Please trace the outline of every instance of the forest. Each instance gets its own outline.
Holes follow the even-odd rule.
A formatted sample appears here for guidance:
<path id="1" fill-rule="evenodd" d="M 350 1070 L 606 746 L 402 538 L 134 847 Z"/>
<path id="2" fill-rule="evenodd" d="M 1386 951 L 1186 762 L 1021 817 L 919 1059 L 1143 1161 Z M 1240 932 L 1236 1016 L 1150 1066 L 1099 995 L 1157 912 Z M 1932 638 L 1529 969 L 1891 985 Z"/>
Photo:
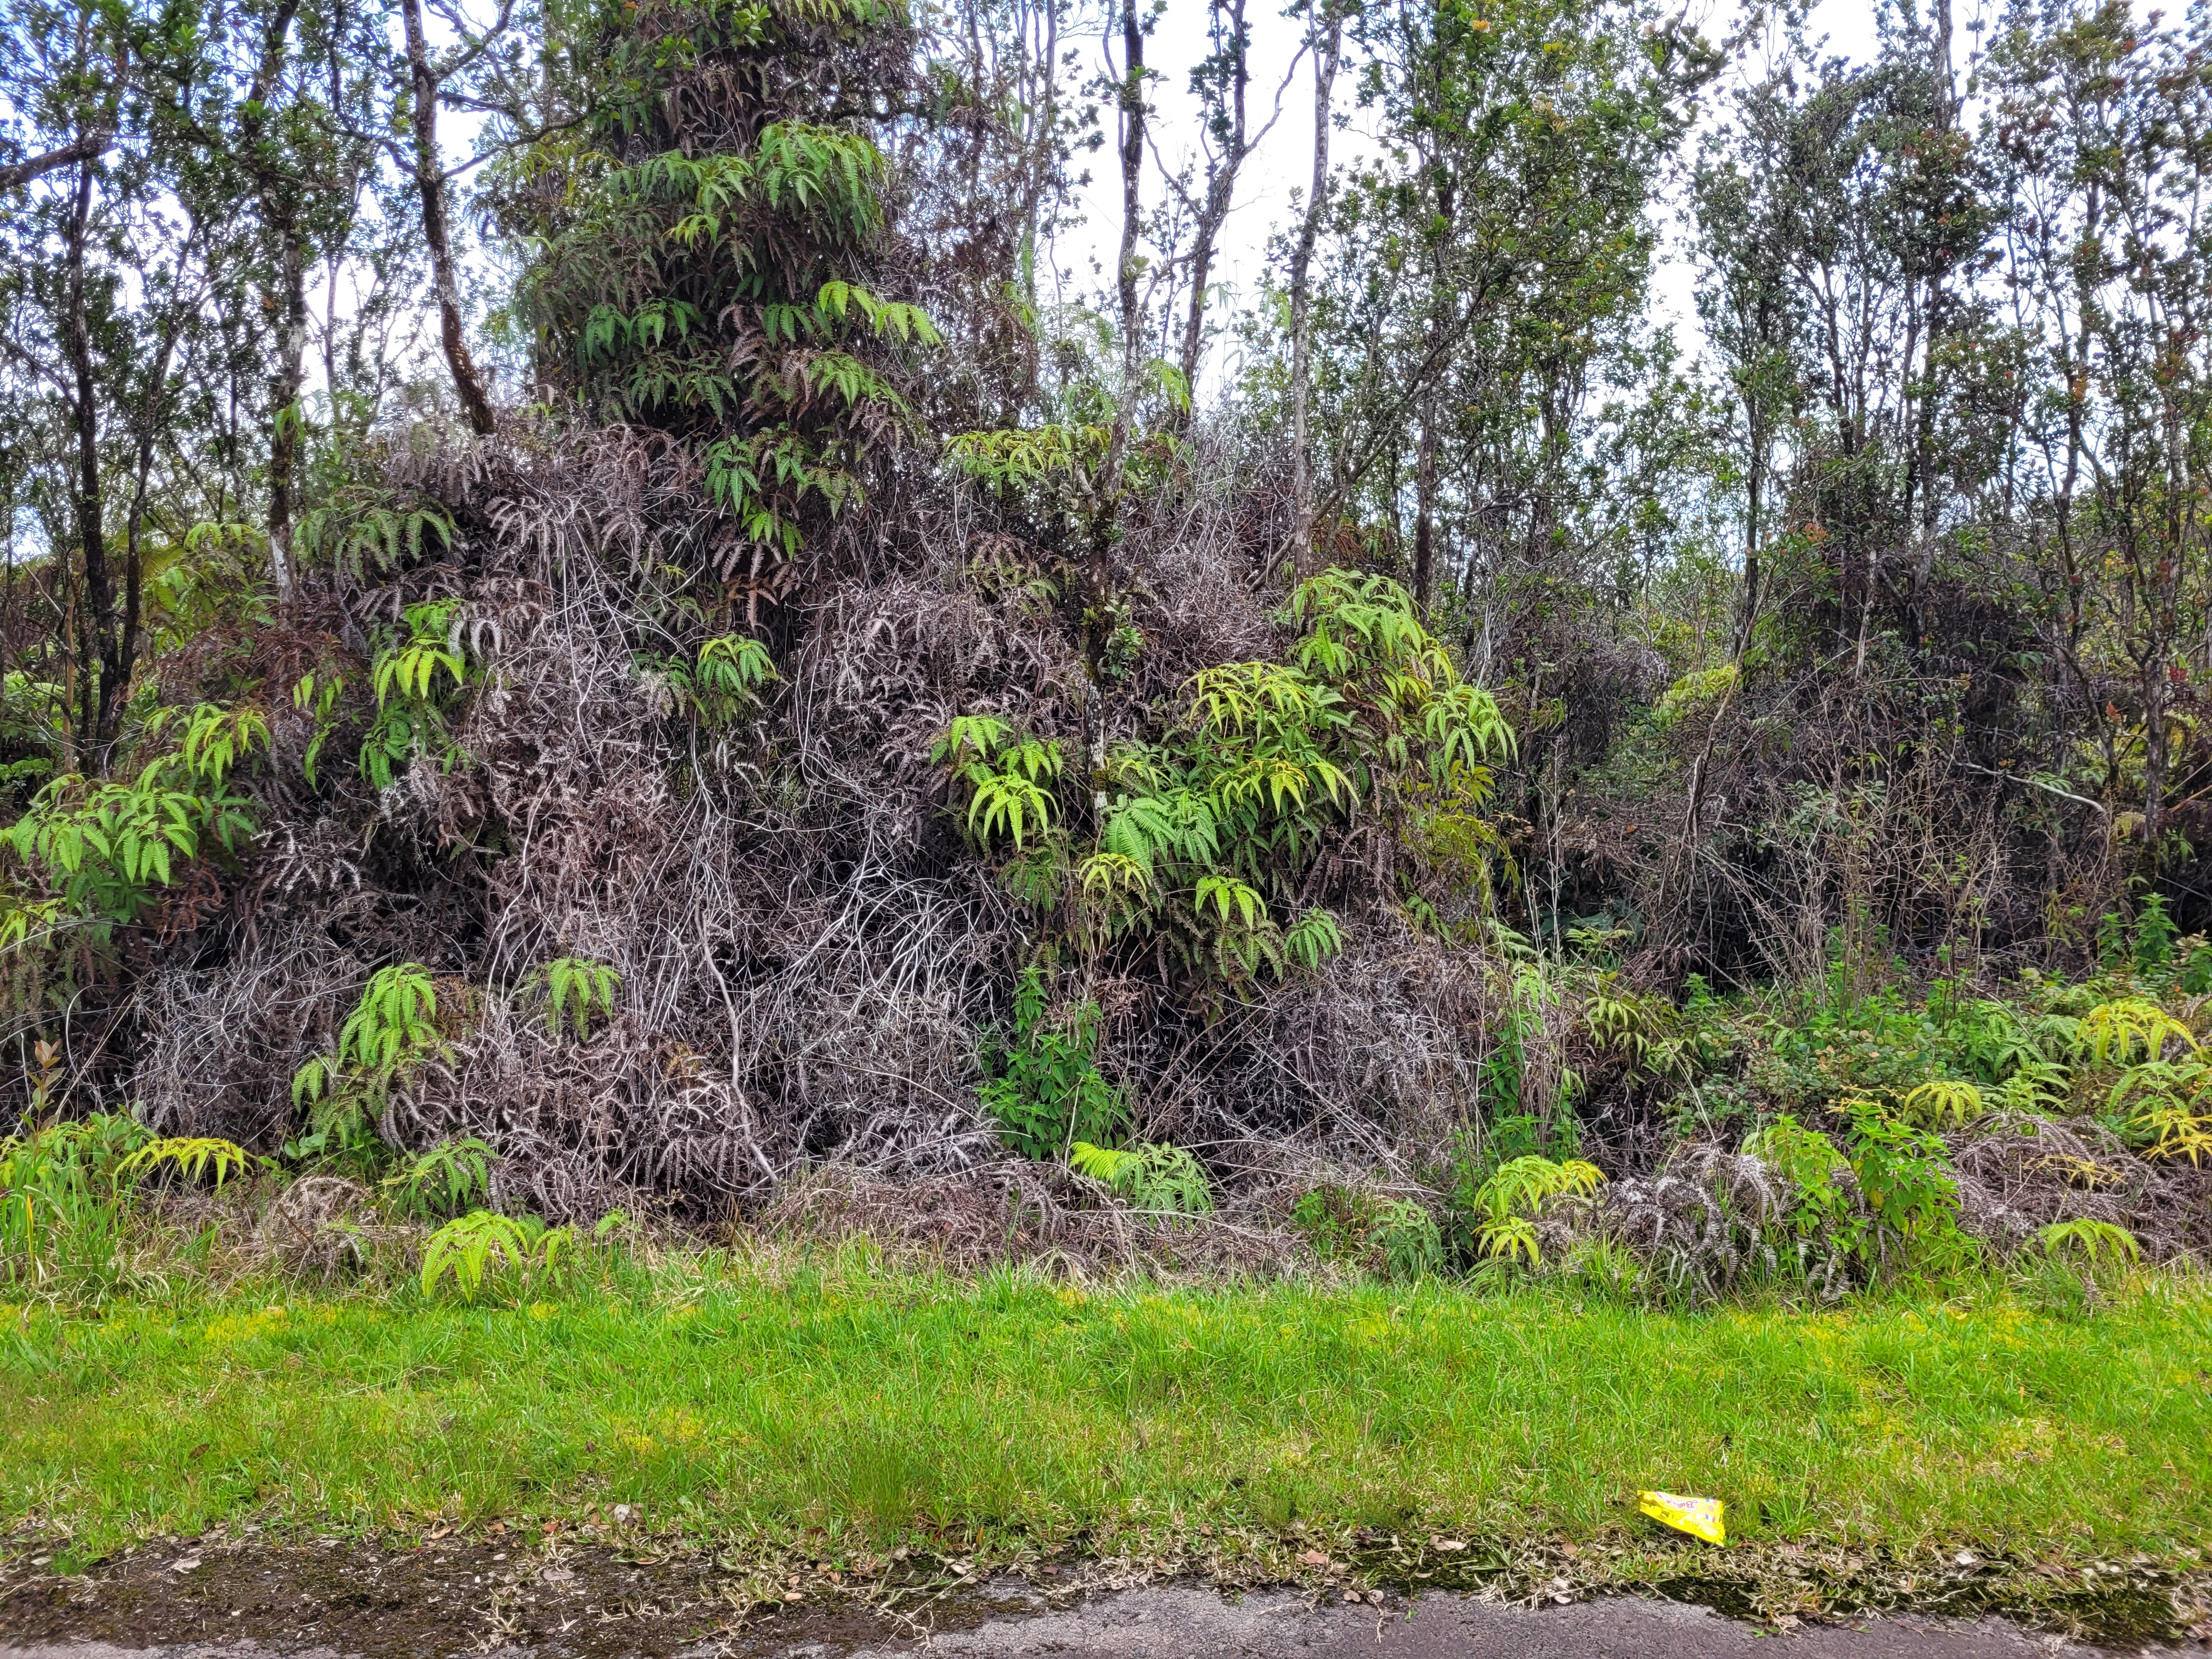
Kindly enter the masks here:
<path id="1" fill-rule="evenodd" d="M 869 1238 L 951 1266 L 1570 1280 L 1627 1299 L 1702 1302 L 1755 1289 L 1826 1304 L 1901 1276 L 2014 1270 L 2094 1301 L 2101 1279 L 2212 1254 L 2212 19 L 2075 0 L 1885 4 L 1871 53 L 1841 56 L 1788 0 L 1696 18 L 1631 0 L 1206 0 L 1206 54 L 1171 88 L 1146 0 L 0 0 L 0 477 L 10 510 L 0 598 L 0 1285 L 32 1297 L 184 1271 L 195 1237 L 327 1281 L 403 1256 L 427 1293 L 542 1272 L 610 1227 Z M 1291 105 L 1318 117 L 1256 284 L 1222 280 L 1263 138 Z M 1656 291 L 1668 247 L 1688 262 L 1693 328 Z M 1260 31 L 1296 37 L 1289 79 L 1254 72 Z M 1085 216 L 1109 260 L 1069 276 Z"/>

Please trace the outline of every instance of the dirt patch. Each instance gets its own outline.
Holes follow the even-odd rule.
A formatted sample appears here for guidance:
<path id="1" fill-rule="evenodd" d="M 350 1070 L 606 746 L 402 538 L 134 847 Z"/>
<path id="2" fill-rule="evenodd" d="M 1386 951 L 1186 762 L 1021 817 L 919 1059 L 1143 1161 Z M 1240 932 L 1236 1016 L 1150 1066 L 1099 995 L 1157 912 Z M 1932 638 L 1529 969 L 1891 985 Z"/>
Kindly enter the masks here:
<path id="1" fill-rule="evenodd" d="M 777 1589 L 759 1571 L 730 1570 L 706 1553 L 634 1553 L 603 1545 L 444 1539 L 404 1549 L 326 1538 L 300 1541 L 157 1543 L 64 1577 L 34 1558 L 14 1562 L 0 1583 L 0 1641 L 24 1646 L 88 1639 L 128 1649 L 249 1640 L 277 1651 L 324 1649 L 343 1653 L 440 1659 L 508 1647 L 570 1659 L 659 1659 L 704 1645 L 738 1656 L 787 1651 L 790 1632 L 777 1629 L 782 1595 L 797 1594 L 810 1634 L 848 1650 L 899 1632 L 898 1597 L 880 1611 L 881 1589 L 866 1600 L 840 1596 L 837 1585 Z M 981 1620 L 997 1609 L 971 1596 L 957 1610 L 939 1606 L 939 1620 Z"/>
<path id="2" fill-rule="evenodd" d="M 439 1537 L 407 1547 L 335 1538 L 163 1540 L 94 1564 L 18 1550 L 0 1565 L 0 1648 L 49 1656 L 204 1649 L 416 1659 L 487 1654 L 586 1659 L 892 1655 L 924 1646 L 980 1653 L 1177 1653 L 1170 1632 L 1217 1626 L 1223 1651 L 1256 1654 L 1333 1651 L 1337 1637 L 1364 1630 L 1365 1648 L 1416 1654 L 1537 1653 L 1596 1618 L 1625 1653 L 1699 1655 L 1729 1652 L 1753 1633 L 1821 1634 L 1808 1654 L 1865 1626 L 1837 1653 L 1972 1656 L 2039 1650 L 1997 1614 L 2120 1650 L 2173 1651 L 2209 1634 L 2203 1583 L 2144 1564 L 2059 1570 L 1966 1556 L 1909 1565 L 1785 1547 L 1664 1558 L 1562 1546 L 1516 1554 L 1444 1540 L 1365 1539 L 1359 1547 L 1301 1552 L 1300 1583 L 1232 1601 L 1163 1560 L 1023 1562 L 1016 1571 L 960 1557 L 908 1554 L 848 1562 L 756 1559 L 651 1540 L 515 1534 Z"/>

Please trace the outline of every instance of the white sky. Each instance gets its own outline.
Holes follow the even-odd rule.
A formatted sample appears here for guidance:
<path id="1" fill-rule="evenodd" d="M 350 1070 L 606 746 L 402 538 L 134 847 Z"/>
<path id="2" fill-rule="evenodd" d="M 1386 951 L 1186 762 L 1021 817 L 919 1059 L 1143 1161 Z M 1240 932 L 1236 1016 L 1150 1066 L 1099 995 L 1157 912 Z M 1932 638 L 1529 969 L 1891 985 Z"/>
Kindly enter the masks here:
<path id="1" fill-rule="evenodd" d="M 1301 63 L 1283 100 L 1281 117 L 1245 167 L 1214 269 L 1231 307 L 1249 302 L 1264 272 L 1268 237 L 1291 222 L 1294 191 L 1301 198 L 1310 181 L 1314 104 L 1311 64 Z M 1173 166 L 1194 156 L 1199 109 L 1188 89 L 1188 72 L 1208 52 L 1204 0 L 1170 0 L 1147 46 L 1147 64 L 1161 73 L 1153 95 L 1155 141 L 1163 159 Z M 1120 237 L 1120 181 L 1108 109 L 1108 148 L 1085 158 L 1091 175 L 1091 186 L 1079 197 L 1085 223 L 1062 234 L 1054 252 L 1072 297 L 1095 298 L 1108 284 Z M 1248 11 L 1254 33 L 1248 108 L 1253 131 L 1263 125 L 1297 49 L 1302 24 L 1276 11 L 1280 0 L 1255 0 Z M 1678 342 L 1692 352 L 1702 343 L 1693 300 L 1694 270 L 1670 208 L 1661 208 L 1667 240 L 1654 283 L 1654 319 L 1674 321 Z M 1811 14 L 1809 37 L 1827 39 L 1826 52 L 1861 60 L 1871 56 L 1875 37 L 1873 9 L 1867 0 L 1821 0 Z M 1332 166 L 1374 149 L 1356 104 L 1357 81 L 1349 46 L 1335 86 L 1334 108 L 1352 121 L 1332 140 Z M 1716 41 L 1724 33 L 1735 8 L 1725 1 L 1708 9 L 1701 32 Z M 1218 343 L 1202 374 L 1203 390 L 1219 386 L 1228 343 Z M 1158 204 L 1164 188 L 1157 173 L 1148 168 L 1145 195 L 1148 207 Z M 1088 67 L 1098 65 L 1100 42 L 1093 40 Z"/>

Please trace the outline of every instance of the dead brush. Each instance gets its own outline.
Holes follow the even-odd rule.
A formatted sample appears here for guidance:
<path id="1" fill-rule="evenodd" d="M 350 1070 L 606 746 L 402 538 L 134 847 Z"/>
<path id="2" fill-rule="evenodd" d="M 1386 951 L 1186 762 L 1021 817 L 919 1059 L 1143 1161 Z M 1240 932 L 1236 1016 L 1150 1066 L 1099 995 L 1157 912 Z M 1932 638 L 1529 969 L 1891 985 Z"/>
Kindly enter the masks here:
<path id="1" fill-rule="evenodd" d="M 2154 1164 L 2138 1156 L 2107 1127 L 2093 1121 L 2027 1118 L 2004 1126 L 1993 1133 L 1949 1138 L 1951 1161 L 1959 1188 L 1958 1224 L 2008 1258 L 2033 1247 L 2041 1231 L 2053 1225 L 2079 1221 L 2126 1229 L 2154 1261 L 2172 1261 L 2212 1246 L 2212 1218 L 2207 1215 L 2212 1178 L 2187 1166 Z"/>
<path id="2" fill-rule="evenodd" d="M 900 468 L 873 537 L 840 530 L 780 605 L 750 612 L 779 678 L 720 727 L 688 720 L 654 691 L 651 660 L 678 658 L 747 617 L 686 622 L 665 571 L 716 561 L 724 529 L 680 450 L 646 433 L 520 427 L 479 444 L 392 444 L 380 463 L 390 489 L 447 515 L 453 543 L 339 561 L 313 574 L 303 611 L 331 619 L 328 660 L 364 687 L 373 633 L 426 602 L 453 605 L 445 644 L 468 668 L 449 714 L 457 763 L 414 762 L 380 794 L 352 763 L 360 715 L 333 703 L 314 788 L 299 773 L 322 704 L 281 711 L 276 775 L 262 781 L 263 842 L 229 903 L 141 983 L 139 1088 L 163 1127 L 273 1147 L 289 1129 L 290 1073 L 323 1050 L 374 970 L 408 960 L 467 982 L 472 1010 L 437 1057 L 381 1103 L 378 1133 L 404 1152 L 472 1136 L 496 1153 L 497 1199 L 565 1222 L 662 1200 L 697 1221 L 773 1202 L 801 1171 L 833 1162 L 866 1181 L 1012 1181 L 975 1098 L 979 1031 L 1001 1019 L 1030 923 L 950 825 L 927 746 L 954 713 L 994 712 L 1041 732 L 1139 734 L 1149 702 L 1200 667 L 1275 651 L 1279 574 L 1240 480 L 1251 459 L 1227 452 L 1202 462 L 1187 490 L 1133 506 L 1125 549 L 1139 652 L 1130 681 L 1094 701 L 1070 625 L 1051 595 L 977 576 L 1000 533 L 972 499 Z M 1390 849 L 1356 830 L 1315 872 L 1316 895 L 1345 915 L 1348 950 L 1319 978 L 1274 986 L 1206 1021 L 1138 963 L 1106 1030 L 1100 1063 L 1133 1090 L 1141 1136 L 1189 1147 L 1234 1188 L 1246 1152 L 1292 1135 L 1376 1163 L 1404 1179 L 1469 1115 L 1493 1022 L 1478 954 L 1419 933 L 1364 896 L 1389 878 Z M 582 1032 L 547 1030 L 526 988 L 564 958 L 604 967 L 610 986 Z M 1152 1247 L 1117 1231 L 1070 1249 L 1130 1261 Z M 1243 1238 L 1234 1196 L 1191 1238 Z M 1533 1054 L 1537 1088 L 1556 1042 Z"/>
<path id="3" fill-rule="evenodd" d="M 997 1267 L 1026 1262 L 1084 1284 L 1126 1274 L 1208 1280 L 1276 1278 L 1314 1265 L 1311 1251 L 1298 1237 L 1261 1216 L 1233 1208 L 1206 1217 L 1164 1217 L 1135 1212 L 1099 1183 L 1057 1166 L 1004 1157 L 966 1173 L 892 1181 L 844 1165 L 829 1165 L 794 1179 L 755 1223 L 755 1231 L 773 1242 L 831 1246 L 863 1237 L 892 1260 L 971 1275 Z"/>
<path id="4" fill-rule="evenodd" d="M 350 1178 L 331 1175 L 307 1175 L 287 1185 L 263 1212 L 252 1232 L 252 1253 L 257 1258 L 286 1273 L 328 1282 L 364 1273 L 380 1250 L 407 1248 L 418 1231 L 385 1221 L 368 1188 Z"/>
<path id="5" fill-rule="evenodd" d="M 1787 1183 L 1758 1158 L 1711 1146 L 1690 1148 L 1656 1175 L 1617 1181 L 1605 1189 L 1601 1221 L 1605 1230 L 1635 1251 L 1666 1291 L 1691 1299 L 1713 1299 L 1756 1275 L 1773 1283 L 1798 1266 L 1784 1233 L 1796 1196 Z M 1825 1290 L 1839 1264 L 1823 1259 L 1808 1277 Z"/>

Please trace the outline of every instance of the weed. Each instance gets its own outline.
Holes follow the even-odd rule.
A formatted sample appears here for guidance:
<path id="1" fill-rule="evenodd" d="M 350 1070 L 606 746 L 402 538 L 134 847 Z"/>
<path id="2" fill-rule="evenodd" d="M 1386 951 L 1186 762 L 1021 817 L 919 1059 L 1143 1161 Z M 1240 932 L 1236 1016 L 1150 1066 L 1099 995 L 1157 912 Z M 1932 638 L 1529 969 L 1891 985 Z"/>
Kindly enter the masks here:
<path id="1" fill-rule="evenodd" d="M 2049 1224 L 2037 1231 L 2037 1243 L 2046 1255 L 2056 1257 L 2068 1253 L 2075 1255 L 2093 1269 L 2106 1260 L 2114 1266 L 2136 1263 L 2141 1261 L 2141 1246 L 2132 1233 L 2116 1224 L 2092 1218 L 2078 1218 Z"/>
<path id="2" fill-rule="evenodd" d="M 1213 1210 L 1212 1189 L 1203 1168 L 1187 1150 L 1170 1145 L 1144 1144 L 1127 1149 L 1109 1149 L 1079 1140 L 1072 1146 L 1070 1163 L 1080 1173 L 1103 1182 L 1139 1210 L 1171 1215 L 1205 1215 Z"/>
<path id="3" fill-rule="evenodd" d="M 579 1041 L 588 1036 L 594 1008 L 602 1018 L 611 1018 L 620 979 L 611 968 L 587 958 L 563 955 L 545 963 L 536 977 L 543 987 L 545 998 L 548 1034 L 558 1036 L 565 1023 L 571 1026 Z"/>
<path id="4" fill-rule="evenodd" d="M 2136 1060 L 2158 1060 L 2168 1042 L 2179 1042 L 2193 1054 L 2199 1046 L 2189 1027 L 2154 1002 L 2141 997 L 2123 997 L 2097 1005 L 2081 1018 L 2074 1045 L 2077 1053 L 2094 1065 L 2125 1066 Z"/>
<path id="5" fill-rule="evenodd" d="M 9 1282 L 73 1281 L 96 1287 L 116 1285 L 131 1227 L 132 1200 L 139 1185 L 157 1170 L 172 1169 L 188 1180 L 199 1181 L 212 1172 L 216 1187 L 251 1166 L 246 1153 L 229 1141 L 210 1138 L 158 1138 L 124 1114 L 100 1113 L 0 1140 L 0 1277 Z"/>
<path id="6" fill-rule="evenodd" d="M 1391 1279 L 1409 1280 L 1443 1272 L 1448 1261 L 1443 1237 L 1434 1215 L 1412 1198 L 1386 1198 L 1328 1184 L 1302 1194 L 1291 1207 L 1291 1224 L 1324 1260 L 1351 1263 Z"/>
<path id="7" fill-rule="evenodd" d="M 532 1285 L 554 1276 L 570 1254 L 574 1237 L 568 1227 L 548 1228 L 534 1216 L 512 1217 L 492 1211 L 475 1210 L 447 1223 L 434 1232 L 424 1247 L 420 1283 L 423 1296 L 433 1296 L 448 1277 L 464 1301 L 473 1300 L 487 1283 L 512 1276 L 518 1295 L 526 1292 Z"/>
<path id="8" fill-rule="evenodd" d="M 1124 1095 L 1099 1073 L 1094 1061 L 1101 1013 L 1094 1002 L 1083 1002 L 1054 1020 L 1048 1005 L 1041 968 L 1025 968 L 1018 983 L 1013 1038 L 985 1055 L 987 1069 L 993 1073 L 978 1091 L 1009 1145 L 1027 1157 L 1047 1161 L 1065 1158 L 1077 1140 L 1103 1147 L 1119 1139 L 1128 1114 Z"/>
<path id="9" fill-rule="evenodd" d="M 493 1149 L 481 1140 L 471 1137 L 439 1142 L 423 1152 L 409 1158 L 381 1184 L 403 1213 L 421 1217 L 451 1216 L 488 1194 Z"/>
<path id="10" fill-rule="evenodd" d="M 1939 1136 L 1887 1116 L 1876 1103 L 1861 1099 L 1849 1103 L 1852 1127 L 1849 1158 L 1862 1196 L 1874 1223 L 1862 1245 L 1863 1253 L 1886 1262 L 1891 1246 L 1937 1241 L 1954 1232 L 1959 1188 L 1947 1165 L 1947 1150 Z"/>
<path id="11" fill-rule="evenodd" d="M 313 1057 L 295 1073 L 292 1085 L 293 1103 L 309 1114 L 305 1132 L 285 1145 L 284 1156 L 296 1159 L 362 1151 L 374 1142 L 370 1115 L 392 1086 L 430 1058 L 450 1053 L 435 1023 L 438 1000 L 428 969 L 411 963 L 383 968 L 372 975 L 355 1010 L 342 1027 L 336 1054 Z"/>
<path id="12" fill-rule="evenodd" d="M 1918 1085 L 1905 1094 L 1896 1112 L 1900 1121 L 1920 1127 L 1939 1129 L 1949 1124 L 1961 1128 L 1983 1114 L 1984 1103 L 1980 1091 L 1971 1083 L 1953 1079 L 1938 1079 Z"/>
<path id="13" fill-rule="evenodd" d="M 1536 1224 L 1537 1216 L 1546 1201 L 1559 1195 L 1590 1196 L 1604 1178 L 1595 1166 L 1582 1160 L 1554 1161 L 1538 1155 L 1518 1157 L 1500 1166 L 1481 1186 L 1474 1203 L 1481 1218 L 1477 1241 L 1485 1257 L 1522 1261 L 1531 1268 L 1540 1265 L 1542 1258 Z"/>

